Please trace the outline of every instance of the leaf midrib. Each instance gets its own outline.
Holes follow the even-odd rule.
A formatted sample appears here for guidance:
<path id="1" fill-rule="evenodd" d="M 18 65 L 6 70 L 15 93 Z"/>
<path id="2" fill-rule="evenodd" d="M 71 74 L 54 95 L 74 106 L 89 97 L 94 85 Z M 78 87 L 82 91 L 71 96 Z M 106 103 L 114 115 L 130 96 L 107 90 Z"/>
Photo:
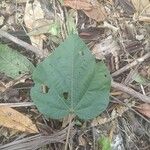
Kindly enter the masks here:
<path id="1" fill-rule="evenodd" d="M 57 70 L 51 63 L 50 66 L 51 66 L 53 70 L 57 71 L 59 76 L 61 76 L 59 77 L 63 79 L 62 80 L 63 82 L 65 78 L 64 77 L 59 71 L 60 70 Z M 54 92 L 56 92 L 60 99 L 66 107 L 66 109 L 70 110 L 70 109 L 63 99 L 60 97 L 59 93 L 54 90 Z M 61 74 L 62 75 L 60 75 L 60 74 Z M 66 82 L 66 81 L 65 80 L 65 82 Z M 67 85 L 67 84 L 66 83 L 66 85 Z"/>
<path id="2" fill-rule="evenodd" d="M 79 105 L 81 102 L 82 100 L 83 102 L 83 98 L 84 96 L 87 92 L 89 88 L 92 81 L 91 79 L 88 83 L 88 85 L 84 92 L 84 93 L 80 99 L 80 100 L 74 109 L 75 111 L 76 109 Z M 93 77 L 95 74 L 95 68 L 94 70 L 90 78 L 94 78 Z"/>

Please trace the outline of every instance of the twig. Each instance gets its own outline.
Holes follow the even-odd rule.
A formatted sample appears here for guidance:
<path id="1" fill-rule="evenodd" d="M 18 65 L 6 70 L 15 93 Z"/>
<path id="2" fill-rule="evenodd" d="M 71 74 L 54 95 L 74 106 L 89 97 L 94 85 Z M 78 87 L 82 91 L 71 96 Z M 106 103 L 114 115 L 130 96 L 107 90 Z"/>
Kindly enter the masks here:
<path id="1" fill-rule="evenodd" d="M 68 149 L 68 144 L 70 133 L 71 128 L 72 124 L 72 122 L 71 122 L 73 118 L 73 115 L 69 114 L 69 124 L 66 138 L 65 149 L 66 150 Z"/>
<path id="2" fill-rule="evenodd" d="M 137 92 L 131 88 L 128 87 L 120 83 L 119 83 L 112 81 L 111 86 L 112 84 L 112 87 L 127 93 L 133 96 L 134 97 L 139 99 L 143 101 L 143 102 L 150 103 L 150 97 L 149 97 L 138 92 Z"/>
<path id="3" fill-rule="evenodd" d="M 32 102 L 20 102 L 18 103 L 0 103 L 0 107 L 4 106 L 11 107 L 25 107 L 34 106 L 36 105 Z"/>
<path id="4" fill-rule="evenodd" d="M 27 74 L 23 75 L 22 75 L 18 77 L 14 80 L 12 80 L 4 85 L 6 89 L 11 87 L 19 83 L 21 83 L 21 81 L 25 80 L 31 77 L 31 75 L 25 75 Z"/>
<path id="5" fill-rule="evenodd" d="M 146 59 L 150 57 L 150 52 L 141 57 L 133 61 L 132 63 L 128 64 L 120 69 L 113 73 L 112 72 L 112 77 L 118 76 L 120 74 L 124 72 L 132 67 L 133 67 L 142 62 Z"/>
<path id="6" fill-rule="evenodd" d="M 17 140 L 4 145 L 0 145 L 0 150 L 36 150 L 40 148 L 45 145 L 52 143 L 57 143 L 55 142 L 63 143 L 63 142 L 66 138 L 66 133 L 68 129 L 69 128 L 66 128 L 62 130 L 51 135 L 47 136 L 38 134 L 39 135 L 29 136 L 31 137 L 26 137 L 22 139 Z M 71 134 L 72 136 L 75 135 L 76 131 L 77 130 L 71 130 Z"/>
<path id="7" fill-rule="evenodd" d="M 35 53 L 36 54 L 38 55 L 36 56 L 43 57 L 42 50 L 39 49 L 21 40 L 16 37 L 13 36 L 5 31 L 4 31 L 0 29 L 0 35 L 6 38 L 6 39 L 10 39 L 8 40 L 12 41 L 17 44 L 25 48 L 26 49 L 31 51 Z"/>

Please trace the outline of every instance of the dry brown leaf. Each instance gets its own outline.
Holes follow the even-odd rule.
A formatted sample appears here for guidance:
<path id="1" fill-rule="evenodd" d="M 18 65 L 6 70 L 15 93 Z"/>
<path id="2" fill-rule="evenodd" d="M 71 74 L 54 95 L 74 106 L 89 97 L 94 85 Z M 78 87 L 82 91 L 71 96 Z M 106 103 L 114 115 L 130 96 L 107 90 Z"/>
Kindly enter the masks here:
<path id="1" fill-rule="evenodd" d="M 150 118 L 150 104 L 145 103 L 138 106 L 139 107 L 138 110 L 139 112 L 146 116 Z"/>
<path id="2" fill-rule="evenodd" d="M 64 4 L 63 5 L 67 7 L 70 7 L 77 10 L 91 10 L 92 9 L 92 5 L 86 0 L 64 0 Z"/>
<path id="3" fill-rule="evenodd" d="M 89 0 L 64 0 L 64 6 L 66 6 L 70 7 L 74 9 L 81 10 L 85 11 L 84 12 L 88 17 L 93 19 L 99 22 L 102 21 L 104 21 L 107 16 L 107 14 L 103 6 L 103 5 L 100 4 L 97 0 L 91 1 L 91 4 Z"/>
<path id="4" fill-rule="evenodd" d="M 38 133 L 38 129 L 37 128 L 28 117 L 22 114 L 14 109 L 10 108 L 11 107 L 1 106 L 0 109 L 0 125 L 5 127 L 14 129 L 24 132 L 34 133 Z"/>
<path id="5" fill-rule="evenodd" d="M 132 0 L 132 2 L 137 12 L 134 14 L 134 19 L 139 19 L 137 20 L 142 21 L 150 23 L 150 1 L 148 0 Z"/>
<path id="6" fill-rule="evenodd" d="M 82 134 L 80 136 L 79 134 L 78 142 L 79 140 L 79 145 L 82 146 L 86 146 L 87 144 L 85 139 Z"/>
<path id="7" fill-rule="evenodd" d="M 120 50 L 118 45 L 116 41 L 111 37 L 113 36 L 108 36 L 107 38 L 100 41 L 100 43 L 95 44 L 95 45 L 92 50 L 92 54 L 94 55 L 96 59 L 104 59 L 105 57 L 106 56 L 110 54 L 112 54 L 115 58 L 118 54 L 119 49 Z"/>
<path id="8" fill-rule="evenodd" d="M 118 107 L 117 105 L 116 109 L 115 107 L 111 113 L 111 117 L 105 116 L 99 116 L 93 119 L 91 123 L 91 126 L 95 126 L 104 124 L 114 120 L 116 118 L 123 115 L 123 113 L 127 111 L 129 108 L 128 107 L 119 105 Z M 132 103 L 128 103 L 128 106 L 131 107 L 135 106 L 135 104 L 133 101 Z"/>
<path id="9" fill-rule="evenodd" d="M 1 81 L 0 82 L 0 92 L 4 92 L 6 89 L 6 88 L 5 84 Z"/>
<path id="10" fill-rule="evenodd" d="M 93 19 L 99 22 L 104 21 L 106 19 L 107 15 L 107 13 L 104 7 L 103 8 L 103 4 L 102 6 L 101 4 L 97 2 L 95 5 L 93 5 L 92 9 L 88 11 L 84 10 L 83 9 L 84 12 L 88 17 Z"/>
<path id="11" fill-rule="evenodd" d="M 98 117 L 92 120 L 91 125 L 91 126 L 95 126 L 104 124 L 112 120 L 110 118 L 102 117 L 98 116 Z"/>
<path id="12" fill-rule="evenodd" d="M 144 10 L 146 12 L 149 12 L 150 10 L 150 1 L 148 0 L 132 0 L 132 2 L 137 12 L 140 13 L 143 11 L 144 14 Z"/>
<path id="13" fill-rule="evenodd" d="M 114 1 L 112 0 L 107 0 L 112 6 L 114 3 Z"/>
<path id="14" fill-rule="evenodd" d="M 25 10 L 24 21 L 27 28 L 29 32 L 39 27 L 40 25 L 40 27 L 44 25 L 49 22 L 45 19 L 44 20 L 45 13 L 44 15 L 44 10 L 42 9 L 41 4 L 39 0 L 35 0 L 32 5 L 32 3 L 30 3 L 30 0 L 27 0 Z M 40 35 L 30 36 L 30 39 L 33 46 L 37 47 L 39 49 L 43 50 L 43 36 L 45 39 L 45 35 L 43 34 L 38 34 Z M 47 56 L 48 52 L 47 51 L 43 51 L 43 57 Z"/>
<path id="15" fill-rule="evenodd" d="M 29 0 L 27 0 L 25 10 L 24 21 L 27 28 L 32 30 L 34 26 L 35 22 L 36 21 L 40 19 L 43 19 L 44 17 L 44 11 L 42 10 L 40 2 L 37 0 L 35 0 L 33 4 L 29 2 L 31 1 Z M 34 4 L 34 9 L 33 7 Z"/>

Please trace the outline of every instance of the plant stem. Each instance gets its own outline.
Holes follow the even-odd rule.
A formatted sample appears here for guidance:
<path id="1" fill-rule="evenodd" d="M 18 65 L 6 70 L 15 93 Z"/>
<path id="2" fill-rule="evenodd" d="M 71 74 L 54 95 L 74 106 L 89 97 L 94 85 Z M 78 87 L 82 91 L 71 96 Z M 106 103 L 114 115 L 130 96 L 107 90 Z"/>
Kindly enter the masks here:
<path id="1" fill-rule="evenodd" d="M 67 134 L 65 146 L 65 150 L 69 149 L 68 148 L 69 134 L 70 136 L 71 124 L 73 122 L 71 122 L 73 118 L 73 115 L 71 114 L 69 114 L 69 118 L 68 116 L 69 120 L 69 122 Z"/>

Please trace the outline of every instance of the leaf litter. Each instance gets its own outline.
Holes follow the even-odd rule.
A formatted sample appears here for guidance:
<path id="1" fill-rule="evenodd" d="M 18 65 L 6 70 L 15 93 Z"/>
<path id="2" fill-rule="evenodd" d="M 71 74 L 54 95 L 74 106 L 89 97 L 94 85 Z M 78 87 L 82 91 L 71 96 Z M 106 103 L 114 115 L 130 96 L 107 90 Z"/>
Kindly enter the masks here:
<path id="1" fill-rule="evenodd" d="M 149 26 L 149 0 L 142 1 L 138 0 L 127 1 L 123 0 L 115 1 L 110 0 L 102 1 L 85 0 L 71 1 L 67 0 L 63 1 L 48 0 L 40 1 L 41 0 L 30 1 L 30 6 L 27 11 L 28 1 L 21 0 L 17 1 L 17 5 L 11 1 L 7 1 L 2 0 L 0 3 L 0 16 L 2 19 L 1 29 L 6 31 L 19 38 L 40 48 L 44 57 L 53 52 L 53 51 L 67 36 L 71 32 L 75 33 L 79 32 L 82 39 L 94 54 L 96 58 L 103 59 L 108 67 L 111 73 L 118 71 L 125 66 L 130 66 L 130 63 L 143 56 L 149 52 L 149 35 L 150 31 Z M 75 141 L 70 146 L 74 149 L 78 149 L 83 148 L 88 149 L 89 147 L 95 149 L 99 147 L 104 148 L 111 143 L 112 149 L 136 149 L 149 149 L 148 140 L 150 136 L 149 129 L 149 104 L 143 103 L 133 96 L 131 96 L 112 87 L 111 92 L 110 103 L 107 109 L 100 115 L 92 120 L 85 121 L 74 118 L 76 134 L 69 140 Z M 35 107 L 19 107 L 21 108 L 12 110 L 19 112 L 30 120 L 32 125 L 35 126 L 32 120 L 36 120 L 36 124 L 41 134 L 49 135 L 50 134 L 55 135 L 56 131 L 56 137 L 52 144 L 47 144 L 52 142 L 51 141 L 47 142 L 47 138 L 42 136 L 40 140 L 45 142 L 39 142 L 36 148 L 47 149 L 62 149 L 63 144 L 57 143 L 66 139 L 66 134 L 57 134 L 57 131 L 59 131 L 68 124 L 68 119 L 64 120 L 64 124 L 62 126 L 62 120 L 55 120 L 46 118 L 38 114 L 40 114 Z M 115 76 L 113 76 L 113 80 L 121 83 L 128 87 L 129 87 L 146 96 L 150 96 L 149 93 L 150 89 L 148 81 L 150 80 L 149 65 L 149 59 L 145 58 L 140 62 Z M 7 94 L 5 85 L 7 85 L 13 81 L 9 74 L 5 75 L 3 72 L 0 76 L 1 83 L 0 86 L 1 92 L 6 94 L 0 94 L 0 103 L 21 102 L 30 102 L 29 92 L 34 83 L 29 76 L 22 82 L 19 81 L 7 88 L 7 91 L 11 91 L 11 89 L 15 89 L 14 95 L 15 99 L 10 98 L 6 98 Z M 7 127 L 1 126 L 0 128 L 2 143 L 4 147 L 12 149 L 20 146 L 23 148 L 28 145 L 31 149 L 35 149 L 35 145 L 31 142 L 39 140 L 38 134 L 34 137 L 27 133 L 25 128 L 20 132 L 13 127 L 7 122 Z M 37 65 L 42 60 L 36 57 L 17 46 L 10 41 L 0 36 L 0 41 L 22 54 Z M 102 141 L 103 137 L 109 138 L 110 143 L 108 143 L 99 145 L 98 140 Z M 15 140 L 21 136 L 23 140 Z M 45 93 L 51 89 L 45 88 Z M 12 134 L 9 134 L 10 131 L 16 131 Z M 136 76 L 131 73 L 136 71 Z M 28 139 L 33 139 L 27 144 Z M 23 137 L 25 133 L 28 137 Z M 65 94 L 66 99 L 69 97 Z M 33 41 L 31 37 L 35 37 Z M 24 123 L 24 119 L 20 121 Z M 32 28 L 29 27 L 30 24 Z"/>
<path id="2" fill-rule="evenodd" d="M 34 133 L 38 133 L 38 129 L 37 128 L 28 117 L 11 108 L 7 107 L 0 107 L 0 125 L 5 127 L 10 128 L 24 132 Z"/>

